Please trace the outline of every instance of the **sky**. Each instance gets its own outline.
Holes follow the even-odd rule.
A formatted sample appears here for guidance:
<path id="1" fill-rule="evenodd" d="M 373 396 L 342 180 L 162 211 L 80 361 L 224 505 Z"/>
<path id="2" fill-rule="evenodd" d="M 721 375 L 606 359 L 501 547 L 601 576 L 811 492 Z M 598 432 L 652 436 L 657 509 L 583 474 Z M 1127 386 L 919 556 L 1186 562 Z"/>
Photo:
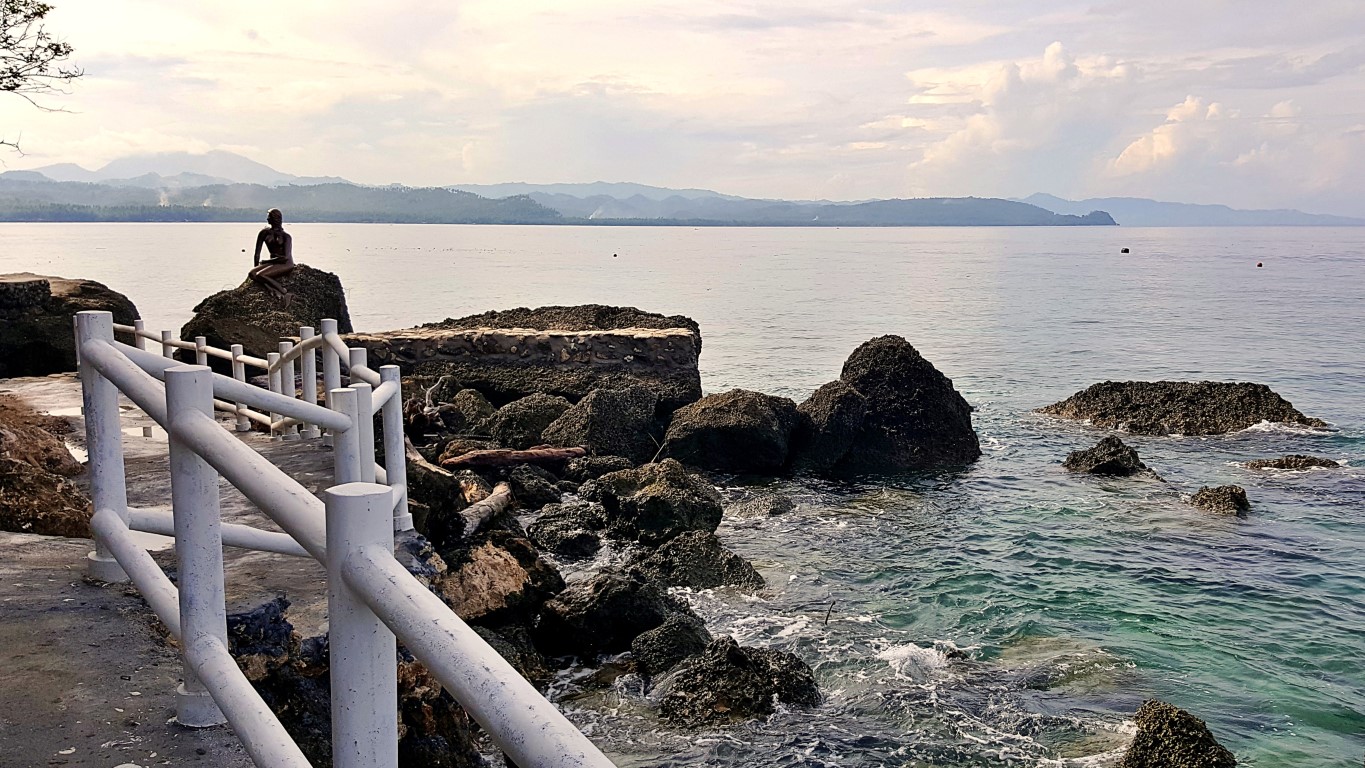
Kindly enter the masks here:
<path id="1" fill-rule="evenodd" d="M 66 112 L 41 112 L 13 95 L 0 94 L 0 138 L 20 140 L 24 155 L 0 150 L 0 168 L 19 169 L 70 161 L 94 169 L 115 158 L 148 152 L 230 150 L 297 176 L 333 175 L 368 184 L 446 185 L 459 183 L 628 181 L 768 198 L 845 200 L 938 196 L 1022 197 L 1041 191 L 1071 198 L 1125 196 L 1365 216 L 1365 3 L 1358 0 L 1166 0 L 1079 2 L 1036 0 L 927 0 L 916 2 L 765 0 L 390 0 L 383 4 L 322 0 L 210 3 L 170 0 L 55 0 L 48 29 L 72 44 L 85 75 L 68 92 L 43 101 Z"/>

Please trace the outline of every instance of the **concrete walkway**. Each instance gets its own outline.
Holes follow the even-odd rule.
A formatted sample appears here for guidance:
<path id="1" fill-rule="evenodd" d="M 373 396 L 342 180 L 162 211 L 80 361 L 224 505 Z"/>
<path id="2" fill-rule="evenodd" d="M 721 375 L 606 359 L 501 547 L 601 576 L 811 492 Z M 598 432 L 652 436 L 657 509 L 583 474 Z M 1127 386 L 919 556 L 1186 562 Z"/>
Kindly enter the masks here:
<path id="1" fill-rule="evenodd" d="M 175 712 L 174 691 L 182 670 L 174 643 L 130 585 L 99 585 L 84 580 L 84 563 L 91 541 L 0 532 L 0 766 L 125 766 L 196 765 L 235 768 L 253 765 L 236 738 L 226 727 L 190 731 L 171 722 Z M 293 602 L 288 615 L 305 636 L 325 629 L 325 570 L 311 559 L 226 548 L 225 557 L 228 612 L 246 610 L 283 593 Z M 166 434 L 126 399 L 122 411 L 129 504 L 139 509 L 171 509 Z M 0 380 L 0 392 L 13 393 L 33 408 L 72 420 L 77 430 L 68 437 L 78 458 L 84 459 L 79 384 L 71 374 Z M 332 454 L 317 441 L 279 442 L 257 433 L 234 433 L 316 494 L 331 483 Z M 225 481 L 221 484 L 223 521 L 280 530 Z M 175 568 L 171 539 L 147 535 L 147 546 L 165 569 Z M 151 427 L 152 437 L 143 437 L 143 427 Z"/>

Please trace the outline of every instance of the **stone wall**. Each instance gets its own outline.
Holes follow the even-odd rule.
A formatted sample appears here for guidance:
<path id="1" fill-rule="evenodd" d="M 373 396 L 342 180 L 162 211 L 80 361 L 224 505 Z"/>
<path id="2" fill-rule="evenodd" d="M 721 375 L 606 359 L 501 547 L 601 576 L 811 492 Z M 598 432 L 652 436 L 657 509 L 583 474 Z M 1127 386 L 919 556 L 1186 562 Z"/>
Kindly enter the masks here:
<path id="1" fill-rule="evenodd" d="M 534 392 L 559 395 L 574 401 L 603 386 L 640 384 L 660 394 L 662 408 L 669 412 L 701 396 L 696 333 L 690 328 L 653 329 L 641 328 L 571 331 L 506 328 L 446 329 L 427 327 L 372 334 L 354 334 L 347 337 L 348 345 L 368 348 L 372 369 L 387 364 L 399 364 L 405 376 L 429 379 L 450 375 L 463 387 L 478 389 L 496 403 L 504 403 Z"/>

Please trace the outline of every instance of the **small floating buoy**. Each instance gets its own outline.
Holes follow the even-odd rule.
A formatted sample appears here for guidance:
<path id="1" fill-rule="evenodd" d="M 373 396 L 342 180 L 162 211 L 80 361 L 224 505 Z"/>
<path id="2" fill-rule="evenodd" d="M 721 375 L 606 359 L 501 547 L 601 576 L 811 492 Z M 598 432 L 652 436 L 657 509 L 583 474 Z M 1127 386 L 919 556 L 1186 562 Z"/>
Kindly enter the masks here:
<path id="1" fill-rule="evenodd" d="M 1262 262 L 1257 262 L 1256 266 L 1259 268 L 1263 267 L 1263 266 Z"/>
<path id="2" fill-rule="evenodd" d="M 618 256 L 618 254 L 614 253 L 613 254 L 613 258 L 617 258 Z"/>
<path id="3" fill-rule="evenodd" d="M 1123 248 L 1122 247 L 1120 253 L 1125 254 L 1130 253 L 1130 249 L 1126 247 Z"/>

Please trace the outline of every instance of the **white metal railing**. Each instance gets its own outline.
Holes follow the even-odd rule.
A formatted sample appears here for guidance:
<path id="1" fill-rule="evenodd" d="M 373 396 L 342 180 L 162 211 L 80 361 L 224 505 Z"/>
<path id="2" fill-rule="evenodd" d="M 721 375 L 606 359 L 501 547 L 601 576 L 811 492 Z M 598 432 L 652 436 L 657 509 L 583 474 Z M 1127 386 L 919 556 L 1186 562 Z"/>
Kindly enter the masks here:
<path id="1" fill-rule="evenodd" d="M 193 343 L 177 339 L 169 329 L 156 333 L 146 330 L 140 318 L 133 325 L 113 324 L 114 332 L 130 334 L 133 345 L 118 345 L 122 353 L 142 368 L 160 379 L 162 371 L 177 364 L 173 358 L 177 350 L 193 351 L 197 365 L 207 365 L 210 357 L 230 362 L 234 384 L 222 376 L 214 379 L 214 409 L 237 415 L 237 431 L 249 431 L 254 423 L 269 430 L 273 440 L 291 440 L 319 438 L 332 439 L 329 409 L 318 405 L 317 382 L 317 354 L 322 353 L 324 392 L 342 387 L 342 368 L 346 371 L 348 385 L 360 392 L 371 387 L 369 411 L 382 417 L 385 456 L 403 456 L 402 403 L 399 393 L 401 373 L 396 366 L 382 366 L 378 372 L 367 365 L 367 350 L 348 348 L 338 332 L 336 319 L 322 319 L 320 335 L 312 326 L 299 327 L 298 341 L 280 340 L 277 351 L 269 353 L 265 359 L 245 354 L 242 345 L 236 343 L 227 350 L 209 346 L 204 336 L 195 337 Z M 412 529 L 412 519 L 408 507 L 405 463 L 399 460 L 389 471 L 377 466 L 373 473 L 362 473 L 366 482 L 379 481 L 395 489 L 394 523 L 398 531 Z M 269 384 L 265 390 L 247 384 L 247 367 L 264 370 Z M 284 403 L 278 398 L 258 398 L 265 391 L 296 401 L 294 405 Z M 145 349 L 148 340 L 160 343 L 160 356 Z M 367 454 L 372 461 L 374 452 L 371 444 Z M 297 408 L 298 404 L 315 406 L 311 408 Z M 324 437 L 322 427 L 330 430 Z"/>
<path id="2" fill-rule="evenodd" d="M 380 485 L 374 480 L 398 477 L 405 458 L 401 447 L 390 453 L 389 433 L 402 435 L 401 415 L 389 406 L 402 403 L 397 367 L 384 366 L 372 391 L 363 350 L 346 350 L 351 386 L 339 387 L 343 344 L 332 327 L 281 352 L 273 369 L 289 375 L 284 363 L 309 357 L 309 349 L 322 349 L 327 407 L 248 385 L 241 376 L 225 377 L 202 365 L 183 365 L 114 340 L 115 327 L 109 312 L 79 312 L 76 323 L 94 515 L 91 522 L 96 547 L 87 560 L 91 576 L 102 581 L 132 581 L 181 646 L 185 681 L 177 688 L 177 718 L 181 724 L 199 728 L 228 721 L 260 768 L 302 768 L 308 761 L 236 665 L 227 649 L 222 546 L 229 545 L 315 558 L 327 568 L 333 756 L 335 768 L 397 768 L 397 640 L 401 640 L 514 762 L 522 766 L 606 768 L 613 764 L 505 660 L 393 557 L 396 499 L 406 492 L 402 484 Z M 279 414 L 280 419 L 327 428 L 332 436 L 336 482 L 320 499 L 213 420 L 217 402 Z M 118 398 L 123 393 L 169 434 L 172 513 L 128 508 Z M 286 533 L 282 534 L 220 522 L 219 476 L 226 478 Z M 180 576 L 174 586 L 130 533 L 135 530 L 174 534 Z M 381 474 L 374 461 L 373 416 L 382 412 L 389 471 Z M 163 349 L 187 348 L 167 335 Z M 233 367 L 253 363 L 230 351 Z M 214 354 L 196 341 L 196 357 Z"/>

